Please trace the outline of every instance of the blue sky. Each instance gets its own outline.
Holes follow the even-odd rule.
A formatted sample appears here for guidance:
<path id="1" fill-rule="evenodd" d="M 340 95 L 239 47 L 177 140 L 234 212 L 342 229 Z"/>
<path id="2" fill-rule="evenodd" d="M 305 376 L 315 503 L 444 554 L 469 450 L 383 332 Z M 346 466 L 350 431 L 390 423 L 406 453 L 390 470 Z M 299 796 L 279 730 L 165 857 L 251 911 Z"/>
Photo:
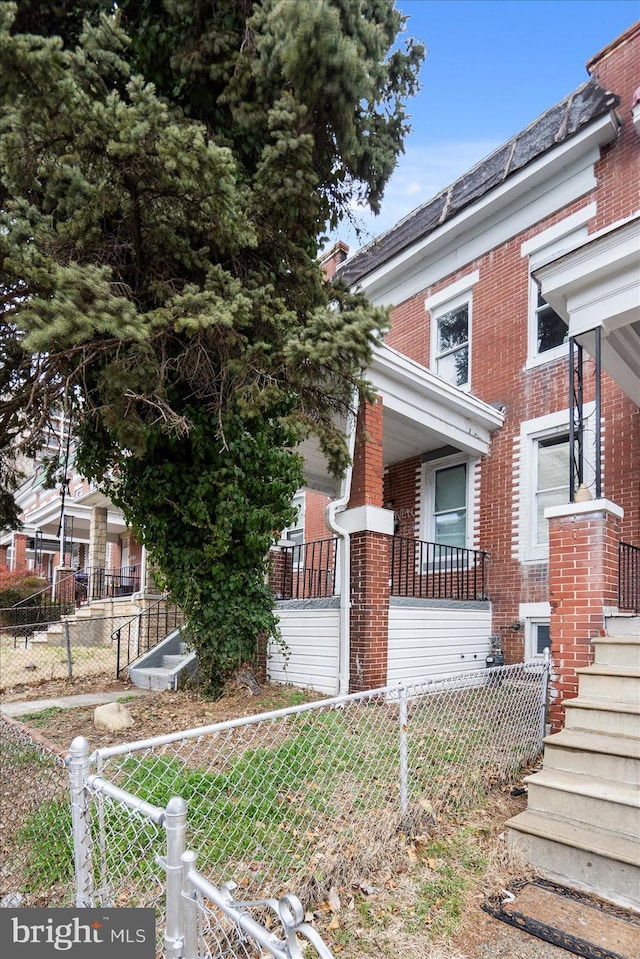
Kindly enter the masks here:
<path id="1" fill-rule="evenodd" d="M 413 130 L 405 142 L 405 151 L 385 193 L 379 217 L 359 210 L 356 218 L 363 231 L 360 240 L 345 221 L 331 239 L 343 239 L 353 252 L 420 205 L 588 79 L 585 62 L 640 18 L 640 0 L 396 0 L 397 7 L 410 17 L 406 33 L 423 41 L 428 53 L 421 72 L 422 90 L 408 105 Z"/>

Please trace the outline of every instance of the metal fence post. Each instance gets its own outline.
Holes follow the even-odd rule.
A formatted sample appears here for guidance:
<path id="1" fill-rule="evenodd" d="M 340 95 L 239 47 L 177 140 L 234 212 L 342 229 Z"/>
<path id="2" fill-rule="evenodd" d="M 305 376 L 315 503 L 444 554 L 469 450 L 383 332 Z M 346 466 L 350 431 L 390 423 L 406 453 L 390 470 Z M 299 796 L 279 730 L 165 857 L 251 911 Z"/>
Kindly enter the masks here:
<path id="1" fill-rule="evenodd" d="M 92 849 L 89 820 L 88 797 L 86 785 L 89 766 L 89 743 L 85 737 L 80 736 L 75 738 L 71 744 L 67 761 L 70 777 L 72 823 L 76 896 L 76 907 L 89 907 L 93 905 L 93 884 Z"/>
<path id="2" fill-rule="evenodd" d="M 190 878 L 190 871 L 196 867 L 197 855 L 194 851 L 188 850 L 182 856 L 183 876 L 182 874 L 183 894 L 184 944 L 183 959 L 197 959 L 200 954 L 199 947 L 199 913 L 198 894 Z"/>
<path id="3" fill-rule="evenodd" d="M 166 806 L 164 819 L 167 849 L 166 862 L 166 918 L 164 942 L 166 959 L 178 959 L 183 955 L 184 934 L 183 885 L 183 873 L 182 856 L 185 851 L 187 808 L 185 800 L 180 797 L 172 797 Z"/>
<path id="4" fill-rule="evenodd" d="M 65 619 L 63 627 L 67 665 L 68 678 L 72 678 L 72 661 L 69 624 Z"/>
<path id="5" fill-rule="evenodd" d="M 539 741 L 540 748 L 542 749 L 543 741 L 546 733 L 547 701 L 550 676 L 551 661 L 550 660 L 550 651 L 547 646 L 544 651 L 544 662 L 541 689 L 541 711 Z"/>
<path id="6" fill-rule="evenodd" d="M 403 821 L 408 811 L 408 762 L 407 739 L 408 714 L 407 707 L 407 694 L 405 684 L 400 684 L 398 688 L 399 700 L 399 759 L 400 781 L 400 801 Z"/>

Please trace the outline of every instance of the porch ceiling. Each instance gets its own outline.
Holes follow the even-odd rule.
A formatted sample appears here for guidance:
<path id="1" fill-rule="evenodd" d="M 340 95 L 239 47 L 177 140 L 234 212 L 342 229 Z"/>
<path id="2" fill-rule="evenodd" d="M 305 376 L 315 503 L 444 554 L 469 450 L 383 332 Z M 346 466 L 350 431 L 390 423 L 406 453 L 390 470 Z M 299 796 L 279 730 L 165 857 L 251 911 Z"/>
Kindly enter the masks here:
<path id="1" fill-rule="evenodd" d="M 601 328 L 601 359 L 603 368 L 632 400 L 640 406 L 640 213 L 591 237 L 575 250 L 538 268 L 534 273 L 545 299 L 569 326 L 569 332 L 592 356 L 594 352 L 594 329 Z"/>
<path id="2" fill-rule="evenodd" d="M 492 432 L 501 426 L 504 420 L 504 413 L 437 377 L 429 370 L 388 346 L 384 346 L 376 351 L 372 365 L 367 374 L 377 393 L 382 396 L 384 414 L 383 437 L 384 465 L 390 465 L 445 446 L 453 446 L 467 454 L 482 455 L 488 451 Z M 340 487 L 328 473 L 325 458 L 314 441 L 308 441 L 300 448 L 304 456 L 307 486 L 336 496 Z"/>
<path id="3" fill-rule="evenodd" d="M 429 370 L 387 346 L 377 351 L 369 375 L 377 391 L 383 397 L 384 417 L 384 431 L 383 435 L 385 464 L 390 465 L 408 458 L 446 446 L 453 446 L 467 454 L 482 455 L 488 452 L 492 432 L 501 426 L 504 420 L 503 411 L 484 403 L 472 394 L 455 387 L 435 375 Z"/>

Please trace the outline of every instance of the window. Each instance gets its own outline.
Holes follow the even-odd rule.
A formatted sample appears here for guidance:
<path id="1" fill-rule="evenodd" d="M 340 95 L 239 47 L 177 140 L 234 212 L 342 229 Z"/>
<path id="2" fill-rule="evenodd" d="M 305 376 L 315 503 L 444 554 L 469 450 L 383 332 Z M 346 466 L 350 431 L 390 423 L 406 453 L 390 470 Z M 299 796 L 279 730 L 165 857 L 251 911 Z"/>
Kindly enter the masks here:
<path id="1" fill-rule="evenodd" d="M 570 501 L 569 433 L 570 423 L 570 411 L 566 409 L 521 422 L 519 438 L 514 441 L 514 461 L 512 497 L 512 556 L 520 562 L 546 562 L 548 558 L 548 521 L 544 519 L 545 508 L 553 506 L 568 505 Z M 595 460 L 595 403 L 589 402 L 584 405 L 584 422 L 583 445 L 585 482 L 589 485 L 593 479 L 593 464 Z"/>
<path id="2" fill-rule="evenodd" d="M 434 480 L 434 542 L 441 545 L 466 548 L 466 484 L 466 463 L 435 469 Z"/>
<path id="3" fill-rule="evenodd" d="M 304 562 L 304 509 L 305 503 L 304 494 L 297 493 L 292 501 L 297 510 L 297 517 L 293 524 L 282 531 L 280 540 L 282 545 L 293 547 L 292 552 L 293 569 L 302 569 Z"/>
<path id="4" fill-rule="evenodd" d="M 546 649 L 551 649 L 550 630 L 550 623 L 531 622 L 531 651 L 533 657 L 543 656 Z"/>
<path id="5" fill-rule="evenodd" d="M 455 455 L 428 458 L 434 454 L 426 454 L 423 463 L 419 537 L 425 541 L 449 548 L 468 548 L 472 529 L 475 498 L 474 487 L 475 468 L 474 463 L 462 457 L 459 452 Z M 448 549 L 442 549 L 442 557 Z"/>
<path id="6" fill-rule="evenodd" d="M 565 434 L 561 435 L 537 440 L 537 461 L 536 465 L 537 477 L 535 497 L 536 502 L 535 513 L 535 543 L 539 545 L 548 543 L 548 522 L 544 517 L 544 512 L 547 507 L 569 503 L 569 437 Z"/>
<path id="7" fill-rule="evenodd" d="M 566 323 L 551 307 L 544 299 L 538 290 L 537 293 L 537 304 L 534 311 L 535 319 L 536 353 L 542 354 L 563 346 L 568 332 L 568 327 Z"/>
<path id="8" fill-rule="evenodd" d="M 529 310 L 527 364 L 529 368 L 554 361 L 565 356 L 568 351 L 566 340 L 568 329 L 566 323 L 544 299 L 532 274 L 541 266 L 581 245 L 587 237 L 588 222 L 598 212 L 595 204 L 588 205 L 524 241 L 521 246 L 521 256 L 527 258 L 529 271 Z"/>
<path id="9" fill-rule="evenodd" d="M 466 300 L 440 313 L 435 315 L 435 347 L 434 366 L 436 374 L 454 386 L 464 387 L 469 385 L 470 310 L 470 300 Z"/>

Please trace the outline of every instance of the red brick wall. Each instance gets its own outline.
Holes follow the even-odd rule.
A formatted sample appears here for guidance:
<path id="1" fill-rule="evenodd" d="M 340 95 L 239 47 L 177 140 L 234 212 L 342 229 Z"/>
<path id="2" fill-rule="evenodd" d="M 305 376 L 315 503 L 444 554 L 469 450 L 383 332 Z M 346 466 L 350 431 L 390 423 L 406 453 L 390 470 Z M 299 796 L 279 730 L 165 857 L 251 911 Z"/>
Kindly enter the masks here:
<path id="1" fill-rule="evenodd" d="M 387 681 L 389 593 L 390 540 L 386 535 L 369 532 L 360 532 L 351 535 L 351 601 L 350 624 L 350 691 L 357 691 L 385 686 Z"/>
<path id="2" fill-rule="evenodd" d="M 27 545 L 27 538 L 26 534 L 15 534 L 14 539 L 14 545 L 13 568 L 15 572 L 23 572 L 28 570 L 26 557 Z"/>
<path id="3" fill-rule="evenodd" d="M 561 701 L 577 696 L 579 682 L 576 669 L 590 665 L 594 657 L 592 639 L 603 634 L 604 620 L 604 607 L 615 607 L 617 594 L 617 546 L 620 535 L 620 521 L 611 513 L 605 510 L 551 518 L 549 526 L 550 551 L 549 584 L 551 609 L 551 652 L 553 671 L 549 719 L 555 732 L 564 726 L 564 708 Z"/>
<path id="4" fill-rule="evenodd" d="M 339 240 L 320 260 L 321 267 L 323 271 L 326 280 L 331 280 L 340 264 L 344 262 L 348 255 L 349 251 L 348 245 Z"/>
<path id="5" fill-rule="evenodd" d="M 309 489 L 305 491 L 304 538 L 304 542 L 314 542 L 331 538 L 333 535 L 327 527 L 325 519 L 325 510 L 330 500 L 329 496 L 320 492 Z"/>
<path id="6" fill-rule="evenodd" d="M 361 406 L 358 416 L 349 507 L 365 505 L 383 506 L 383 407 L 381 398 L 377 397 L 373 404 L 366 403 Z"/>
<path id="7" fill-rule="evenodd" d="M 384 501 L 385 507 L 394 511 L 396 534 L 403 537 L 419 536 L 420 506 L 419 491 L 421 464 L 418 456 L 389 467 L 385 470 L 384 481 Z"/>
<path id="8" fill-rule="evenodd" d="M 588 71 L 596 77 L 603 88 L 615 92 L 621 101 L 617 110 L 622 123 L 622 134 L 620 140 L 603 149 L 601 161 L 596 166 L 596 175 L 599 181 L 598 194 L 598 210 L 594 225 L 595 230 L 625 217 L 638 209 L 638 152 L 640 148 L 640 134 L 635 130 L 632 120 L 632 98 L 640 82 L 640 22 L 635 24 L 620 38 L 598 54 L 587 63 Z"/>

